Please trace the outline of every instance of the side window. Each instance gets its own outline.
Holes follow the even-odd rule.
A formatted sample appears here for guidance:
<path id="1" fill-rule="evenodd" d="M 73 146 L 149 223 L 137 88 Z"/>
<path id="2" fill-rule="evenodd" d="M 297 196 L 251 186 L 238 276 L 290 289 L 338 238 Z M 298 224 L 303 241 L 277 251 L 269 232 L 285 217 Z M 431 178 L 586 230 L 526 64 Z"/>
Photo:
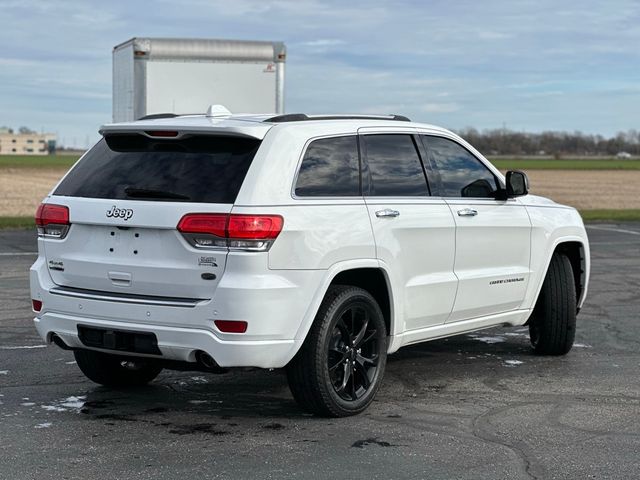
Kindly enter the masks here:
<path id="1" fill-rule="evenodd" d="M 460 197 L 493 198 L 498 186 L 496 177 L 484 164 L 459 144 L 449 139 L 433 136 L 424 136 L 432 160 L 441 180 L 442 195 L 448 197 Z"/>
<path id="2" fill-rule="evenodd" d="M 412 136 L 403 134 L 381 134 L 377 135 L 363 135 L 367 161 L 371 177 L 370 196 L 429 196 L 425 175 Z"/>
<path id="3" fill-rule="evenodd" d="M 312 196 L 360 196 L 360 187 L 359 160 L 357 140 L 357 136 L 340 137 L 319 139 L 311 142 L 306 151 L 299 171 L 294 194 L 301 197 Z"/>

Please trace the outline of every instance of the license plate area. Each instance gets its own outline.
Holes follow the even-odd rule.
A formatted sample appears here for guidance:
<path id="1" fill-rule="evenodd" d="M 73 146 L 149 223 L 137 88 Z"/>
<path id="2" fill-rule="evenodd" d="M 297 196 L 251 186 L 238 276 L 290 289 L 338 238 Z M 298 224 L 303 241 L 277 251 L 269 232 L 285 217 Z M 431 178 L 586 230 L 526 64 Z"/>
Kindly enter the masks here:
<path id="1" fill-rule="evenodd" d="M 79 340 L 88 347 L 132 353 L 162 355 L 157 344 L 157 338 L 154 333 L 119 330 L 91 327 L 82 325 L 77 326 Z"/>

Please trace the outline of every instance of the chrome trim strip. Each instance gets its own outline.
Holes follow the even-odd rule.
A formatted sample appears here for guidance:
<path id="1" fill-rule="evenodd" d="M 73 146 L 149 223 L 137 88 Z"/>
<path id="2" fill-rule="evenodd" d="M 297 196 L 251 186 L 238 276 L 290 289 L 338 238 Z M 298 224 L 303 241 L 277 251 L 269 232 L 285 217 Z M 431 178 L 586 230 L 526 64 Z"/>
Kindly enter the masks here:
<path id="1" fill-rule="evenodd" d="M 135 295 L 113 292 L 105 292 L 67 287 L 54 287 L 49 290 L 49 293 L 56 295 L 92 300 L 117 302 L 135 304 L 166 306 L 193 308 L 202 302 L 208 301 L 209 299 L 176 298 L 170 297 L 160 297 L 140 295 Z"/>

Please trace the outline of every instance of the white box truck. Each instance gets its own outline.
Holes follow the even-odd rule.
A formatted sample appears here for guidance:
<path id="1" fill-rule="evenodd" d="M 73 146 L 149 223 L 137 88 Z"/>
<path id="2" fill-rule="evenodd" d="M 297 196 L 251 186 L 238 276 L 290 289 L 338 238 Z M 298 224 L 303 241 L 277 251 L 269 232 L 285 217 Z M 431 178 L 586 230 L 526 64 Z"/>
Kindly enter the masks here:
<path id="1" fill-rule="evenodd" d="M 173 113 L 202 113 L 203 105 L 222 104 L 235 113 L 243 112 L 260 113 L 284 113 L 284 81 L 286 54 L 285 45 L 281 42 L 268 42 L 204 39 L 133 38 L 113 48 L 113 122 L 133 121 L 150 114 Z"/>

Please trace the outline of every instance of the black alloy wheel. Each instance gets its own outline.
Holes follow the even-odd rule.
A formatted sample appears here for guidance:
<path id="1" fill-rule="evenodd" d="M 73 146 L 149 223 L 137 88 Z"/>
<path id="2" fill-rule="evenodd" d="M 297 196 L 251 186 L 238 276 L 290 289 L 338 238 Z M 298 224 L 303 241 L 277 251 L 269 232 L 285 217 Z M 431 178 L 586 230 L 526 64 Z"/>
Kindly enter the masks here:
<path id="1" fill-rule="evenodd" d="M 370 322 L 370 314 L 366 305 L 354 304 L 342 312 L 333 329 L 328 348 L 328 367 L 332 385 L 338 395 L 346 401 L 353 401 L 363 397 L 370 388 L 378 370 L 379 352 L 380 346 L 377 340 L 377 331 L 374 322 Z"/>
<path id="2" fill-rule="evenodd" d="M 371 294 L 362 288 L 342 285 L 333 285 L 328 290 L 302 347 L 287 367 L 287 376 L 293 396 L 303 409 L 320 416 L 342 417 L 357 414 L 365 410 L 373 400 L 381 383 L 386 364 L 387 348 L 387 330 L 383 314 L 378 304 Z"/>

